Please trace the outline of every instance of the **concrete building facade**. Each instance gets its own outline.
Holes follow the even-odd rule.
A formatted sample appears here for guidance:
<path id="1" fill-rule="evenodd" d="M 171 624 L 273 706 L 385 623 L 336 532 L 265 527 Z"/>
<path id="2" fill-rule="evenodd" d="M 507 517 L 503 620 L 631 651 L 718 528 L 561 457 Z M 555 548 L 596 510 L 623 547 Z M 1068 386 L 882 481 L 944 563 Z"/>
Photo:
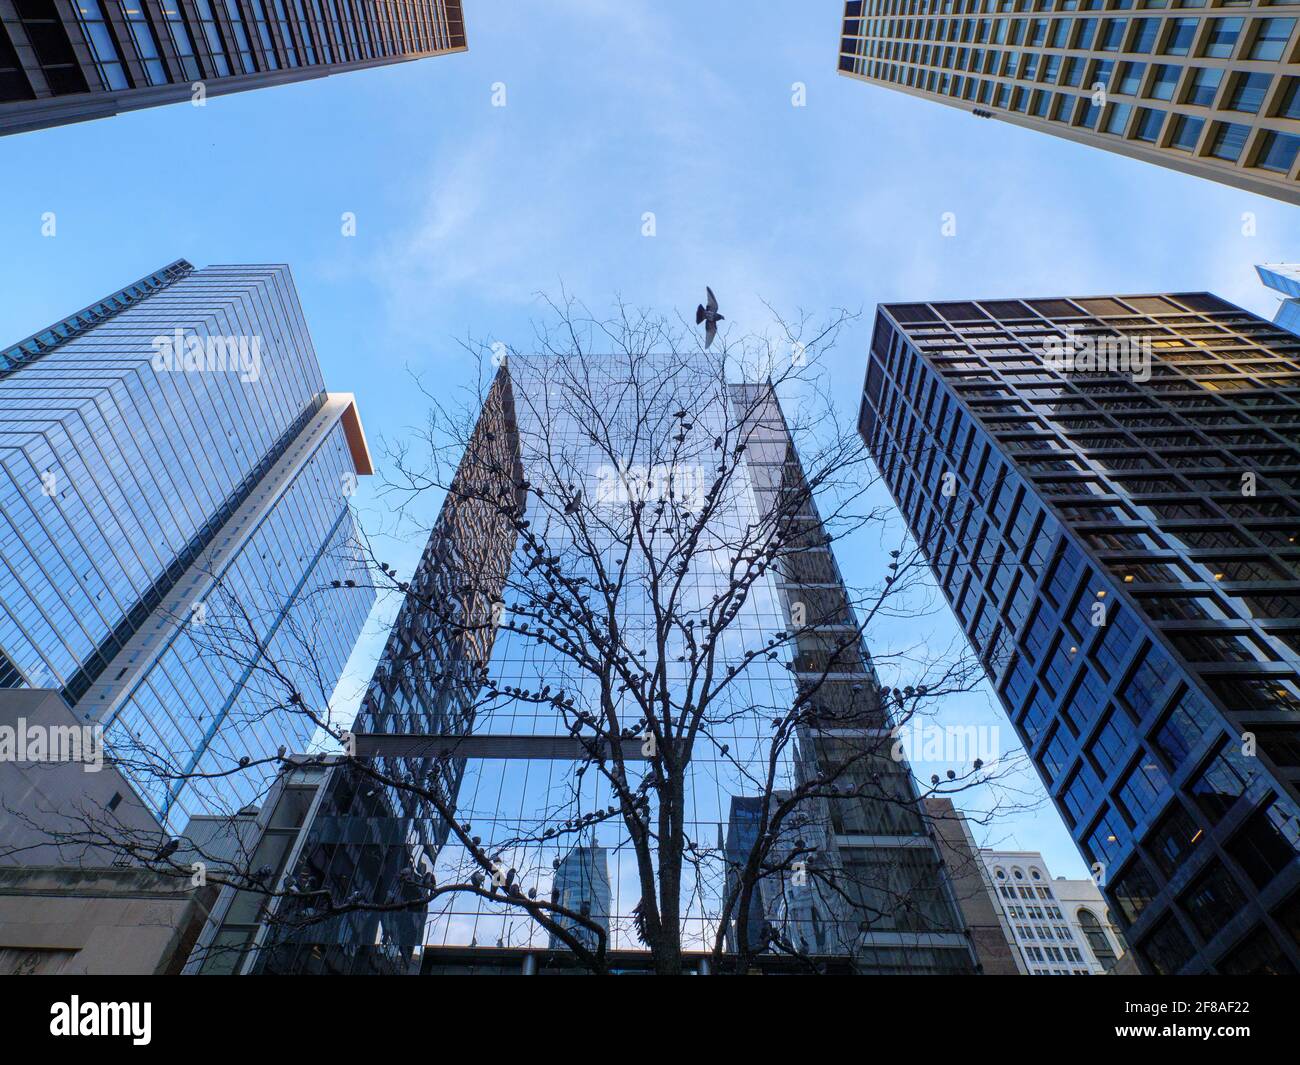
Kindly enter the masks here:
<path id="1" fill-rule="evenodd" d="M 1294 5 L 1214 0 L 1212 4 L 1107 3 L 1091 0 L 847 0 L 837 69 L 842 74 L 964 110 L 981 119 L 997 119 L 1296 204 L 1300 202 L 1300 42 Z"/>

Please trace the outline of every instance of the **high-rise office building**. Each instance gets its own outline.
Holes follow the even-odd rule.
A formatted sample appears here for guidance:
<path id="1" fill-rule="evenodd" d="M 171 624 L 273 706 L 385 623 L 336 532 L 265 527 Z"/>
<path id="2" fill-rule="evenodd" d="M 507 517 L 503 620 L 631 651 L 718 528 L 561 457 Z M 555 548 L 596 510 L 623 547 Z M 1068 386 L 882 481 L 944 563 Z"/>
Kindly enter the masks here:
<path id="1" fill-rule="evenodd" d="M 894 304 L 877 309 L 859 428 L 919 546 L 1096 878 L 1130 946 L 1150 972 L 1292 970 L 1300 964 L 1300 826 L 1295 799 L 1300 750 L 1300 399 L 1300 339 L 1211 294 L 1186 294 Z"/>
<path id="2" fill-rule="evenodd" d="M 891 0 L 847 0 L 838 63 L 840 73 L 966 110 L 983 119 L 995 118 L 1293 203 L 1300 203 L 1300 67 L 1293 5 L 1250 1 L 1228 4 L 1103 3 L 1099 0 Z"/>
<path id="3" fill-rule="evenodd" d="M 322 769 L 300 768 L 280 783 L 286 809 L 298 812 L 279 822 L 303 828 L 289 851 L 277 844 L 273 849 L 303 898 L 265 900 L 227 888 L 194 952 L 191 969 L 207 973 L 403 974 L 416 958 L 425 938 L 426 911 L 421 903 L 402 910 L 359 909 L 320 919 L 321 904 L 309 892 L 325 890 L 336 903 L 354 897 L 371 903 L 415 896 L 432 875 L 450 828 L 429 803 L 406 788 L 383 786 L 342 762 Z M 466 770 L 465 741 L 447 759 L 428 749 L 429 736 L 468 737 L 475 729 L 476 700 L 495 639 L 493 603 L 501 600 L 517 537 L 512 521 L 496 504 L 498 487 L 523 504 L 512 386 L 509 375 L 500 372 L 493 382 L 449 493 L 429 537 L 353 725 L 359 753 L 382 747 L 376 765 L 391 778 L 437 789 L 454 803 Z M 441 604 L 456 604 L 455 624 L 433 616 Z M 475 496 L 489 487 L 493 503 Z"/>
<path id="4" fill-rule="evenodd" d="M 0 5 L 0 135 L 102 117 L 151 106 L 281 84 L 467 49 L 461 0 L 5 0 Z"/>
<path id="5" fill-rule="evenodd" d="M 1094 881 L 1051 877 L 1041 853 L 983 850 L 978 853 L 995 889 L 995 899 L 1015 937 L 1011 940 L 1026 972 L 1031 975 L 1101 975 L 1112 971 L 1124 952 L 1123 942 L 1111 920 L 1105 901 Z"/>
<path id="6" fill-rule="evenodd" d="M 611 894 L 606 851 L 604 847 L 580 844 L 576 846 L 556 864 L 551 896 L 561 905 L 588 918 L 608 936 Z M 585 924 L 563 917 L 560 923 L 592 950 L 597 946 L 597 934 Z M 552 949 L 568 949 L 558 937 L 552 936 L 550 944 Z"/>
<path id="7" fill-rule="evenodd" d="M 1292 264 L 1264 264 L 1256 267 L 1258 275 L 1263 283 L 1283 297 L 1273 319 L 1274 323 L 1294 334 L 1300 335 L 1300 265 Z"/>
<path id="8" fill-rule="evenodd" d="M 305 745 L 314 729 L 307 715 L 289 705 L 293 688 L 311 708 L 325 708 L 375 598 L 359 559 L 349 496 L 372 465 L 352 395 L 327 392 L 289 272 L 284 266 L 214 266 L 199 270 L 180 260 L 0 353 L 0 687 L 55 690 L 77 725 L 102 728 L 105 745 L 148 813 L 174 834 L 195 815 L 232 815 L 257 796 L 274 767 L 238 768 Z"/>
<path id="9" fill-rule="evenodd" d="M 639 950 L 640 878 L 617 795 L 585 755 L 584 727 L 603 704 L 599 677 L 535 633 L 539 623 L 563 642 L 569 608 L 531 588 L 561 570 L 576 590 L 595 585 L 594 558 L 611 558 L 629 503 L 616 492 L 610 453 L 634 469 L 644 460 L 646 414 L 637 404 L 655 382 L 657 408 L 682 410 L 681 444 L 694 440 L 716 469 L 715 437 L 748 442 L 714 518 L 713 536 L 733 535 L 800 491 L 803 474 L 774 392 L 764 386 L 727 386 L 689 359 L 651 359 L 636 364 L 586 353 L 580 358 L 512 358 L 497 372 L 354 728 L 357 756 L 378 758 L 397 778 L 436 788 L 455 805 L 455 820 L 502 872 L 502 890 L 536 890 L 540 897 L 571 895 L 576 865 L 598 855 L 587 896 L 624 968 Z M 808 501 L 789 517 L 805 535 L 739 605 L 717 668 L 745 668 L 745 687 L 722 689 L 706 741 L 697 742 L 686 781 L 691 847 L 681 890 L 683 948 L 699 957 L 710 951 L 720 918 L 719 897 L 745 847 L 737 814 L 789 793 L 754 798 L 772 735 L 772 718 L 793 705 L 801 687 L 818 695 L 818 713 L 781 757 L 778 783 L 787 788 L 827 765 L 843 767 L 840 798 L 810 799 L 773 863 L 795 854 L 821 871 L 807 876 L 787 862 L 759 892 L 750 949 L 763 951 L 769 931 L 798 948 L 864 972 L 970 972 L 974 957 L 905 763 L 891 758 L 887 712 L 816 509 Z M 335 768 L 341 799 L 325 798 L 303 834 L 291 873 L 295 890 L 389 908 L 336 913 L 315 922 L 297 899 L 273 904 L 230 972 L 480 971 L 503 965 L 550 972 L 562 951 L 526 914 L 474 893 L 455 891 L 399 911 L 390 905 L 423 885 L 464 884 L 483 871 L 444 819 L 409 791 L 376 787 L 361 771 Z M 653 612 L 635 557 L 616 615 L 628 656 L 654 644 Z M 682 610 L 701 612 L 729 580 L 712 554 L 683 567 Z M 687 636 L 679 630 L 664 654 L 665 683 L 677 701 L 688 691 Z M 563 504 L 579 487 L 597 515 L 584 524 L 593 541 L 576 543 L 579 504 Z M 799 629 L 798 643 L 751 658 L 744 650 L 777 637 Z M 583 421 L 595 410 L 614 438 L 598 446 Z M 377 819 L 366 803 L 385 792 L 391 816 Z M 633 754 L 625 772 L 642 774 Z M 615 691 L 622 713 L 631 697 Z"/>

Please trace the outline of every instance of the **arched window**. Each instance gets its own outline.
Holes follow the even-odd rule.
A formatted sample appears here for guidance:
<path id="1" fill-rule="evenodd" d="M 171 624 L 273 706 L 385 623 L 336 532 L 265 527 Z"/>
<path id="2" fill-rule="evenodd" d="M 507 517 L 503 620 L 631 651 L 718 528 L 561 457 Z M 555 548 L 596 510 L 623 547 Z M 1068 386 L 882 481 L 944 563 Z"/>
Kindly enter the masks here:
<path id="1" fill-rule="evenodd" d="M 1079 907 L 1076 917 L 1091 950 L 1096 959 L 1104 969 L 1108 970 L 1115 964 L 1116 956 L 1104 929 L 1096 915 L 1086 907 Z"/>

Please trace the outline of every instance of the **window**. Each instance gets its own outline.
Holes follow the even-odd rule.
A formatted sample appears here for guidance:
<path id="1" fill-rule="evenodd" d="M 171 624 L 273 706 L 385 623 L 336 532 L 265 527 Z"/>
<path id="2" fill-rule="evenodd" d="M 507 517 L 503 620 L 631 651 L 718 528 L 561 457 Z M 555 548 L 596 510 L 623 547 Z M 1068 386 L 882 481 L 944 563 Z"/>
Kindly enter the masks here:
<path id="1" fill-rule="evenodd" d="M 1211 823 L 1217 823 L 1236 803 L 1245 792 L 1254 777 L 1254 771 L 1244 764 L 1245 760 L 1235 748 L 1224 746 L 1192 783 L 1191 788 L 1198 804 Z"/>
<path id="2" fill-rule="evenodd" d="M 1175 115 L 1170 142 L 1170 146 L 1189 152 L 1194 150 L 1205 124 L 1203 119 L 1182 115 Z"/>
<path id="3" fill-rule="evenodd" d="M 1216 728 L 1218 716 L 1203 699 L 1189 691 L 1183 694 L 1154 738 L 1155 745 L 1173 769 L 1177 769 L 1207 733 Z"/>
<path id="4" fill-rule="evenodd" d="M 1048 657 L 1043 676 L 1045 681 L 1054 694 L 1059 694 L 1065 687 L 1073 672 L 1075 662 L 1078 660 L 1078 647 L 1069 636 L 1058 636 Z"/>
<path id="5" fill-rule="evenodd" d="M 1061 796 L 1063 803 L 1077 824 L 1085 820 L 1095 804 L 1101 789 L 1096 775 L 1087 763 L 1082 763 L 1079 770 L 1074 775 Z"/>
<path id="6" fill-rule="evenodd" d="M 1240 865 L 1258 888 L 1263 888 L 1296 857 L 1299 838 L 1295 809 L 1283 808 L 1283 801 L 1275 800 L 1269 806 L 1253 815 L 1228 843 L 1227 850 Z"/>
<path id="7" fill-rule="evenodd" d="M 1082 559 L 1074 548 L 1066 547 L 1061 553 L 1046 589 L 1049 597 L 1058 607 L 1065 608 L 1077 583 L 1077 578 L 1082 565 Z"/>
<path id="8" fill-rule="evenodd" d="M 1162 50 L 1163 54 L 1180 55 L 1186 55 L 1190 50 L 1191 44 L 1195 34 L 1198 20 L 1194 18 L 1178 18 L 1169 20 L 1169 27 L 1164 48 Z"/>
<path id="9" fill-rule="evenodd" d="M 1141 662 L 1122 691 L 1125 700 L 1140 721 L 1149 713 L 1163 709 L 1177 681 L 1177 675 L 1164 654 L 1153 646 L 1148 649 Z"/>
<path id="10" fill-rule="evenodd" d="M 1144 753 L 1137 763 L 1132 768 L 1119 786 L 1118 796 L 1125 810 L 1134 824 L 1141 824 L 1157 813 L 1168 789 L 1168 781 L 1163 771 L 1152 756 Z"/>
<path id="11" fill-rule="evenodd" d="M 1068 764 L 1069 760 L 1068 748 L 1065 742 L 1066 734 L 1062 729 L 1058 728 L 1046 746 L 1043 757 L 1043 766 L 1051 781 L 1057 780 Z"/>
<path id="12" fill-rule="evenodd" d="M 130 86 L 113 33 L 108 24 L 98 0 L 81 0 L 73 6 L 86 37 L 98 71 L 106 87 L 115 90 L 126 89 Z"/>
<path id="13" fill-rule="evenodd" d="M 1099 60 L 1092 64 L 1087 80 L 1089 88 L 1095 91 L 1098 86 L 1105 87 L 1109 86 L 1114 69 L 1114 62 L 1109 60 Z"/>
<path id="14" fill-rule="evenodd" d="M 1157 865 L 1166 877 L 1173 875 L 1202 838 L 1203 830 L 1195 823 L 1182 806 L 1176 804 L 1152 831 L 1147 841 Z"/>
<path id="15" fill-rule="evenodd" d="M 1197 106 L 1212 107 L 1214 100 L 1222 80 L 1222 71 L 1217 69 L 1203 68 L 1193 68 L 1184 102 Z"/>
<path id="16" fill-rule="evenodd" d="M 1123 62 L 1120 67 L 1119 81 L 1115 91 L 1127 95 L 1138 95 L 1142 79 L 1146 69 L 1146 64 L 1139 62 Z M 1300 79 L 1296 79 L 1299 84 Z"/>
<path id="17" fill-rule="evenodd" d="M 1239 18 L 1213 18 L 1207 20 L 1207 31 L 1202 48 L 1201 54 L 1213 58 L 1230 58 L 1241 33 L 1243 20 Z"/>
<path id="18" fill-rule="evenodd" d="M 1179 900 L 1202 939 L 1208 942 L 1245 904 L 1245 898 L 1228 871 L 1218 862 L 1212 862 Z"/>
<path id="19" fill-rule="evenodd" d="M 1249 50 L 1247 58 L 1254 60 L 1279 60 L 1284 58 L 1285 47 L 1295 26 L 1296 19 L 1269 18 L 1260 20 L 1256 36 Z"/>
<path id="20" fill-rule="evenodd" d="M 1136 53 L 1151 53 L 1158 35 L 1161 20 L 1153 18 L 1135 19 L 1136 27 L 1131 45 L 1128 51 Z"/>
<path id="21" fill-rule="evenodd" d="M 1108 807 L 1104 807 L 1101 815 L 1092 831 L 1085 840 L 1086 847 L 1095 862 L 1100 862 L 1107 866 L 1114 866 L 1132 841 L 1126 831 L 1120 827 L 1118 819 L 1113 811 Z"/>
<path id="22" fill-rule="evenodd" d="M 1294 118 L 1300 118 L 1300 78 L 1288 77 L 1283 79 L 1283 87 L 1279 97 L 1275 113 L 1279 117 Z"/>
<path id="23" fill-rule="evenodd" d="M 1116 960 L 1116 956 L 1100 920 L 1093 911 L 1085 907 L 1080 907 L 1075 915 L 1091 950 L 1096 959 L 1108 971 Z M 1082 957 L 1075 948 L 1067 948 L 1073 961 L 1082 961 Z"/>
<path id="24" fill-rule="evenodd" d="M 168 81 L 167 69 L 162 59 L 152 25 L 141 4 L 133 6 L 123 0 L 118 0 L 119 10 L 131 33 L 143 68 L 151 85 L 165 85 Z"/>
<path id="25" fill-rule="evenodd" d="M 1271 75 L 1258 73 L 1237 74 L 1225 104 L 1226 109 L 1253 114 L 1258 113 L 1262 105 L 1272 79 Z"/>
<path id="26" fill-rule="evenodd" d="M 1249 126 L 1233 123 L 1219 123 L 1212 129 L 1209 152 L 1213 157 L 1232 162 L 1237 161 L 1243 149 L 1249 132 Z"/>
<path id="27" fill-rule="evenodd" d="M 1135 857 L 1133 862 L 1111 883 L 1111 891 L 1126 921 L 1131 924 L 1133 923 L 1159 891 L 1156 881 L 1140 858 Z"/>
<path id="28" fill-rule="evenodd" d="M 1127 610 L 1117 610 L 1107 625 L 1100 641 L 1096 646 L 1093 653 L 1108 675 L 1114 677 L 1121 669 L 1127 660 L 1136 636 L 1135 622 Z"/>
<path id="29" fill-rule="evenodd" d="M 1260 168 L 1285 174 L 1290 172 L 1300 150 L 1300 137 L 1266 129 L 1261 135 L 1254 165 Z"/>
<path id="30" fill-rule="evenodd" d="M 1163 919 L 1141 945 L 1144 952 L 1153 967 L 1159 975 L 1171 975 L 1179 971 L 1191 958 L 1194 952 L 1191 943 L 1172 914 Z"/>
<path id="31" fill-rule="evenodd" d="M 1106 21 L 1099 42 L 1100 49 L 1106 51 L 1119 51 L 1127 27 L 1128 19 L 1112 18 Z"/>
<path id="32" fill-rule="evenodd" d="M 1296 969 L 1283 953 L 1281 947 L 1268 928 L 1261 927 L 1249 936 L 1218 965 L 1219 972 L 1225 975 L 1295 975 Z"/>
<path id="33" fill-rule="evenodd" d="M 1128 751 L 1134 736 L 1133 726 L 1128 716 L 1118 709 L 1112 709 L 1093 741 L 1091 748 L 1092 757 L 1105 773 L 1112 767 L 1121 762 Z"/>
<path id="34" fill-rule="evenodd" d="M 1171 100 L 1181 73 L 1180 67 L 1168 65 L 1156 65 L 1154 69 L 1153 79 L 1147 92 L 1148 96 L 1156 99 Z"/>

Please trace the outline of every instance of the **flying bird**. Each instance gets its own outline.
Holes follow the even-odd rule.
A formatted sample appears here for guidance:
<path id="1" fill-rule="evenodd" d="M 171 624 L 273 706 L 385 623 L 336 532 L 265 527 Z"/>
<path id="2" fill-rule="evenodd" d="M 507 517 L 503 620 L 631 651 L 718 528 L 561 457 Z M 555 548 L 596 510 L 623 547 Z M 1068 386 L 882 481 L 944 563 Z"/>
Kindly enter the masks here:
<path id="1" fill-rule="evenodd" d="M 715 338 L 717 330 L 716 322 L 725 320 L 723 316 L 718 313 L 718 302 L 711 289 L 706 286 L 707 300 L 706 305 L 697 305 L 696 324 L 705 323 L 705 349 L 709 347 Z"/>

